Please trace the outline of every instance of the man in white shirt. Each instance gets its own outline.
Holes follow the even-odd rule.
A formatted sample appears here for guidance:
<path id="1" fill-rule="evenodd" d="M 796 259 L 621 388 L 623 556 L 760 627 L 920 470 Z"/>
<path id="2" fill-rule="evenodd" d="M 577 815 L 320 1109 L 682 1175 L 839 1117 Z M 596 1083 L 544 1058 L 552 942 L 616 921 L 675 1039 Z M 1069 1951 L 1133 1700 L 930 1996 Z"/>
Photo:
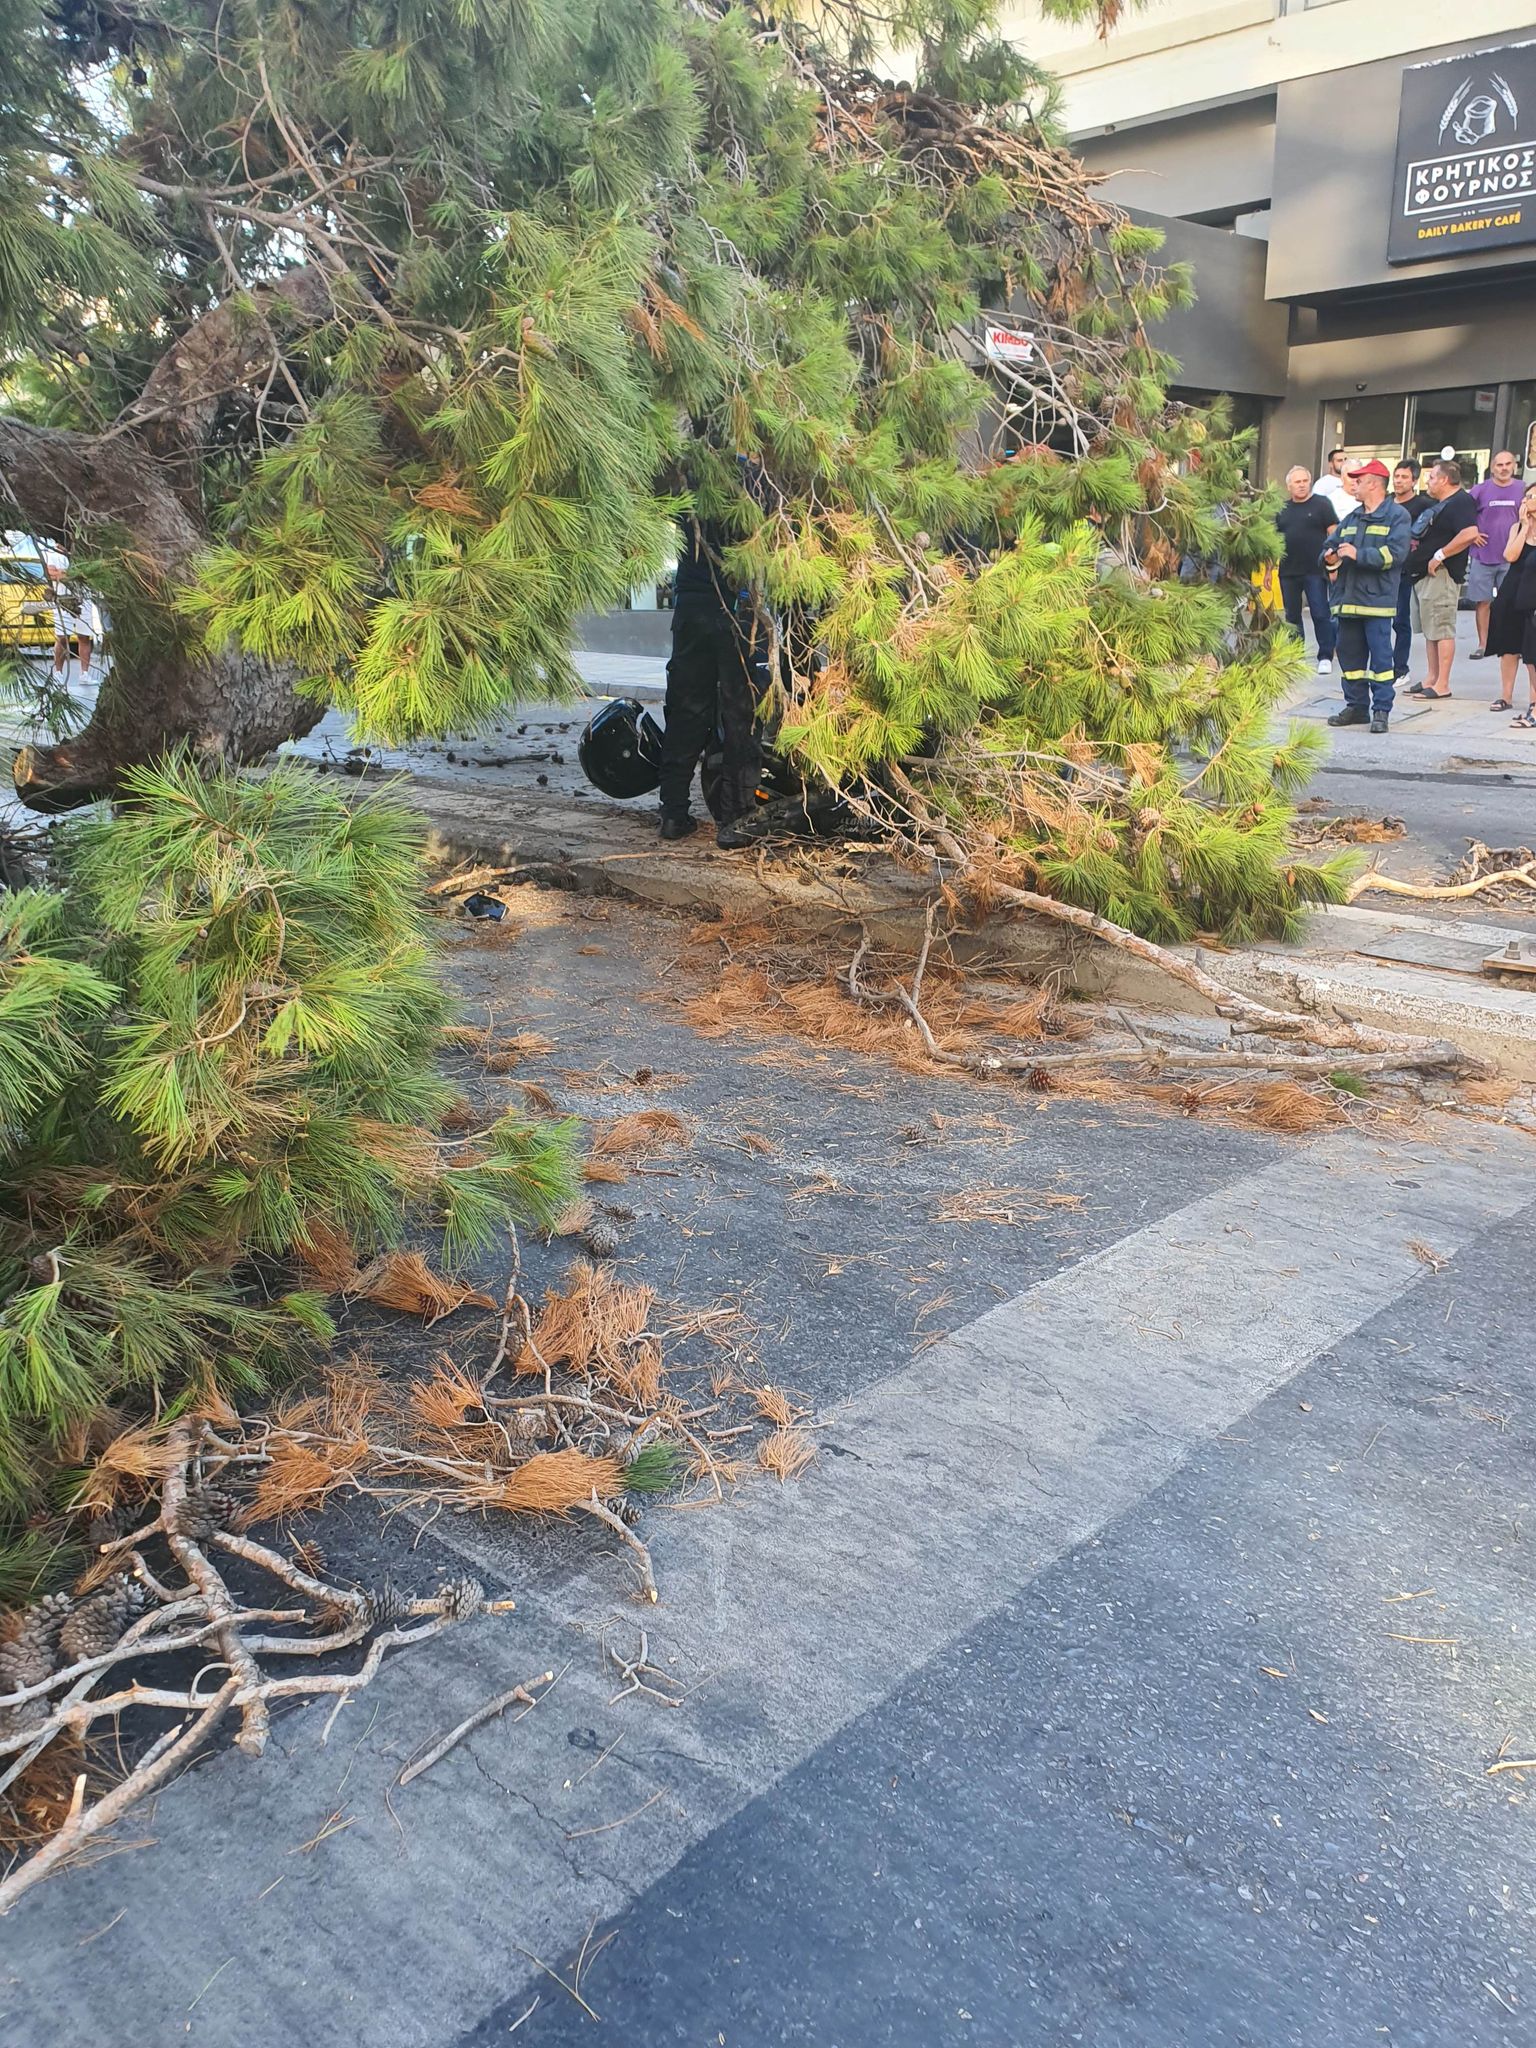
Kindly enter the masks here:
<path id="1" fill-rule="evenodd" d="M 1326 498 L 1333 507 L 1336 520 L 1342 518 L 1352 510 L 1358 501 L 1344 472 L 1349 459 L 1347 452 L 1344 448 L 1333 448 L 1328 454 L 1326 471 L 1318 480 L 1314 488 L 1315 495 Z"/>
<path id="2" fill-rule="evenodd" d="M 94 648 L 101 640 L 101 616 L 96 602 L 86 592 L 68 589 L 69 558 L 49 543 L 28 533 L 6 532 L 5 545 L 13 551 L 36 558 L 53 587 L 55 623 L 53 673 L 55 682 L 61 686 L 67 682 L 71 638 L 78 643 L 81 683 L 89 682 Z"/>

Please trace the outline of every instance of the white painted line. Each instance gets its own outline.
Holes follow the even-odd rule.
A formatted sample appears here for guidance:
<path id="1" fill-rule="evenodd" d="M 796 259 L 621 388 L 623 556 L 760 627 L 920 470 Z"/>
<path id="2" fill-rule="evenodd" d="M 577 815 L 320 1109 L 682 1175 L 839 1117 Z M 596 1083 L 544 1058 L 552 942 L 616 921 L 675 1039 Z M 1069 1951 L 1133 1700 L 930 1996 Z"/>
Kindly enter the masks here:
<path id="1" fill-rule="evenodd" d="M 798 1483 L 752 1487 L 726 1509 L 654 1515 L 649 1528 L 665 1603 L 646 1611 L 624 1601 L 625 1561 L 614 1556 L 559 1596 L 559 1611 L 450 1638 L 398 1663 L 322 1751 L 317 1711 L 284 1722 L 266 1764 L 220 1755 L 161 1797 L 153 1819 L 158 1845 L 44 1886 L 7 1924 L 0 2021 L 33 2048 L 158 2041 L 214 1969 L 234 1957 L 199 2010 L 207 2038 L 251 2048 L 444 2048 L 532 1972 L 521 1949 L 556 1964 L 703 1838 L 1009 1599 L 1051 1562 L 1153 1492 L 1189 1455 L 1426 1276 L 1409 1239 L 1449 1255 L 1536 1200 L 1536 1144 L 1521 1134 L 1479 1130 L 1442 1150 L 1347 1135 L 1310 1147 L 1140 1230 L 974 1321 L 828 1418 L 825 1454 Z M 398 1826 L 383 1800 L 409 1750 L 518 1675 L 574 1662 L 535 1715 L 470 1742 L 395 1799 Z M 683 1713 L 610 1700 L 617 1683 L 565 1617 L 594 1630 L 617 1617 L 629 1644 L 642 1622 L 678 1672 L 714 1674 Z M 293 1854 L 341 1800 L 357 1821 L 310 1856 Z M 625 1828 L 573 1841 L 565 1833 L 627 1813 L 660 1785 L 667 1795 Z M 123 1906 L 121 1929 L 83 1953 L 74 1941 Z M 623 1730 L 616 1758 L 566 1792 L 597 1750 Z"/>

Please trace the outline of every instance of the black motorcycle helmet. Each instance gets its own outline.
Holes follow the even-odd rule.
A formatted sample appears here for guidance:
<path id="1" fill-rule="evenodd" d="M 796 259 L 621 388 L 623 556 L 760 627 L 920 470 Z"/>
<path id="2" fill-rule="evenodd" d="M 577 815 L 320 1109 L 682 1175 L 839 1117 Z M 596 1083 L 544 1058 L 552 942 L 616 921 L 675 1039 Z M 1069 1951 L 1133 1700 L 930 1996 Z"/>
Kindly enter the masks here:
<path id="1" fill-rule="evenodd" d="M 639 797 L 657 788 L 661 776 L 662 730 L 638 699 L 620 698 L 609 701 L 589 721 L 578 744 L 578 760 L 587 779 L 604 794 L 620 799 Z"/>

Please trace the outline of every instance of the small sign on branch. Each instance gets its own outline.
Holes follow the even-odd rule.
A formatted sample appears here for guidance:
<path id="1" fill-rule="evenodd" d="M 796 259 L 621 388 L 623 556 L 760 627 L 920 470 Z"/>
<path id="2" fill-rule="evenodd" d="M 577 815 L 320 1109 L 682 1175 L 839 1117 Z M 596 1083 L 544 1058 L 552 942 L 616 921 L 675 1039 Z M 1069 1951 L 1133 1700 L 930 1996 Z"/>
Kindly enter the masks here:
<path id="1" fill-rule="evenodd" d="M 983 350 L 988 360 L 996 364 L 1007 366 L 1028 364 L 1035 359 L 1036 341 L 1032 333 L 989 323 L 983 330 Z"/>

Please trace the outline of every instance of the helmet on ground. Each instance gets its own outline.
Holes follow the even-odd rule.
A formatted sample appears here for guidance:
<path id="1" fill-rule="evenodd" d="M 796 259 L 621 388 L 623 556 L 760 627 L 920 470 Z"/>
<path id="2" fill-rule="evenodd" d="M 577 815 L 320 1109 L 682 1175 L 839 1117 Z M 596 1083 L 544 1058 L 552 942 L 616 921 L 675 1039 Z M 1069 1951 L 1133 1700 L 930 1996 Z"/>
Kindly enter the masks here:
<path id="1" fill-rule="evenodd" d="M 660 782 L 662 729 L 638 700 L 620 697 L 605 704 L 588 723 L 578 744 L 578 758 L 584 774 L 595 787 L 613 798 L 632 798 L 653 791 Z"/>

